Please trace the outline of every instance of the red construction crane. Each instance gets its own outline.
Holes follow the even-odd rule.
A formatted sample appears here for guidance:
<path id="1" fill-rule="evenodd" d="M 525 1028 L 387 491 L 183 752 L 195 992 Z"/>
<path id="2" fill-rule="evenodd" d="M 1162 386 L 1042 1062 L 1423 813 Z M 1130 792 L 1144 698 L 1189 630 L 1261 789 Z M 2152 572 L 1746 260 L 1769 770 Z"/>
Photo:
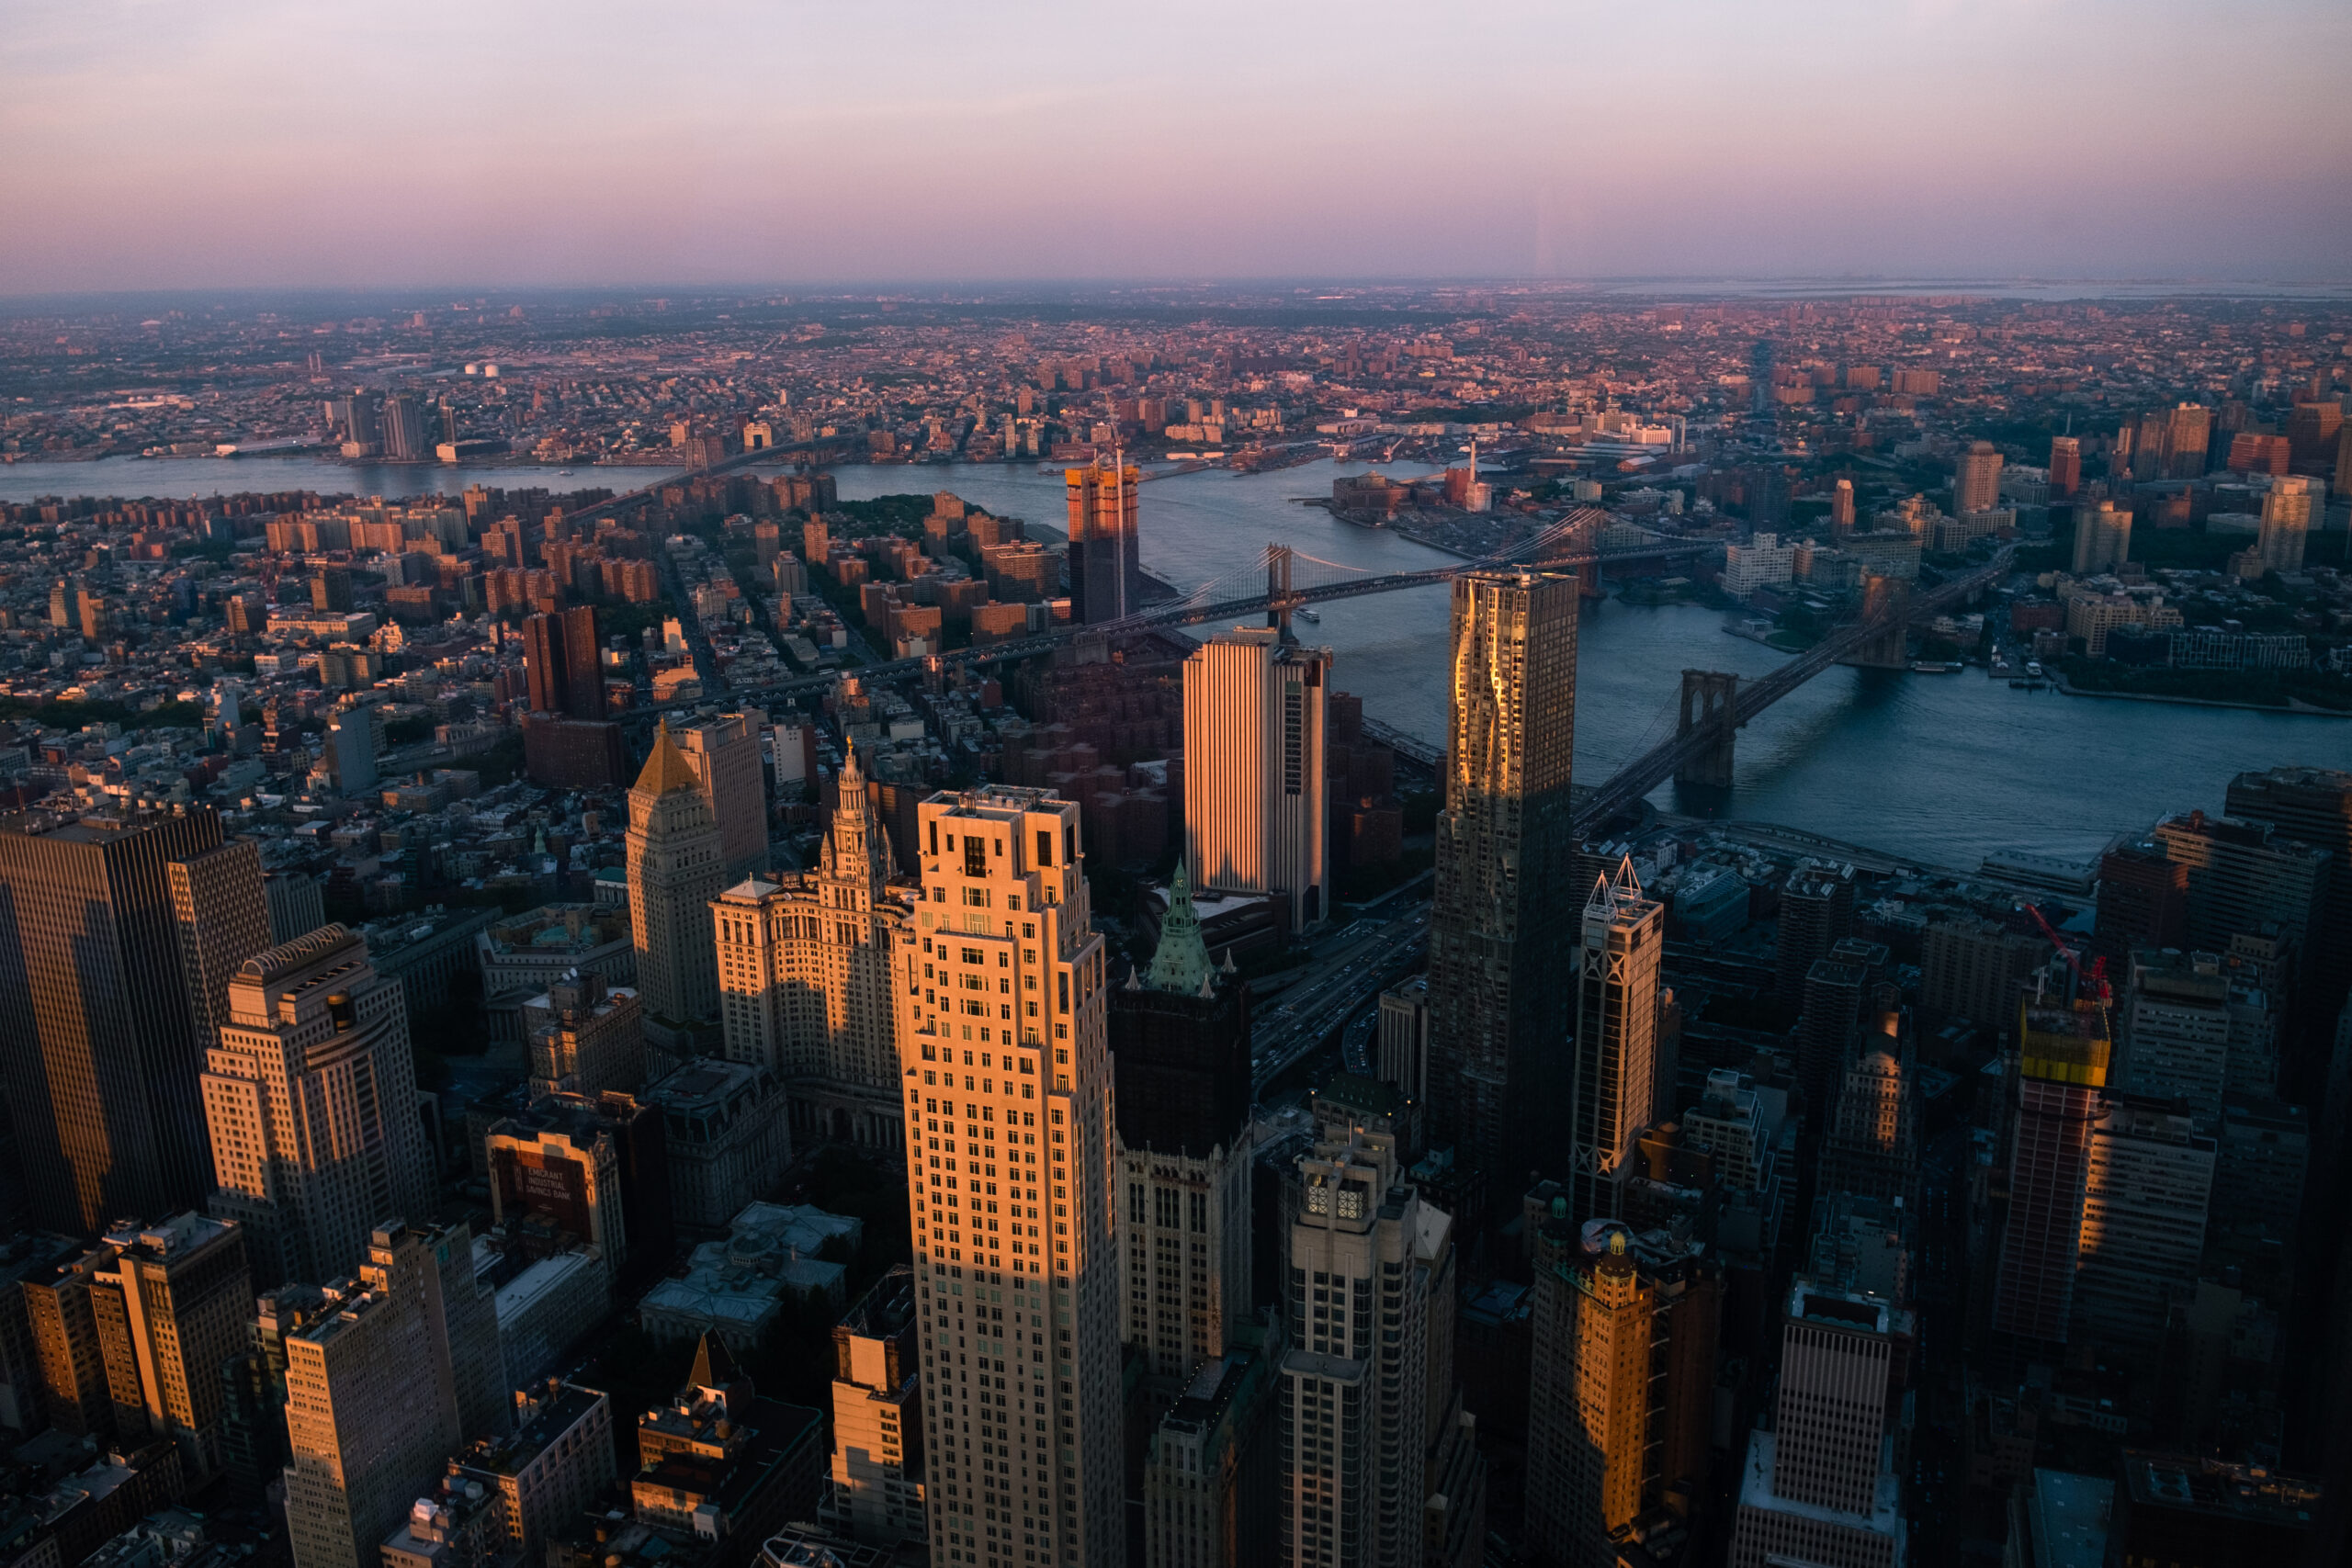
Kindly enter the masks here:
<path id="1" fill-rule="evenodd" d="M 2030 914 L 2041 932 L 2076 976 L 2079 989 L 2103 1005 L 2110 1000 L 2111 995 L 2106 971 L 2106 959 L 2102 956 L 2095 959 L 2086 972 L 2084 967 L 2079 951 L 2068 943 L 2051 924 L 2034 903 L 2023 902 L 2018 906 Z"/>

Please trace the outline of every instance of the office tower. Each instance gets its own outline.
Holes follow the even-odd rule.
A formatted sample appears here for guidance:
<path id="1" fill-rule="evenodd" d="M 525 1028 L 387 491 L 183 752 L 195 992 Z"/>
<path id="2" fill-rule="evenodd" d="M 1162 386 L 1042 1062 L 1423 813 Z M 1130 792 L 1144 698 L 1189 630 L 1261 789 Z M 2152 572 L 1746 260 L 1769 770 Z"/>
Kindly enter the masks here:
<path id="1" fill-rule="evenodd" d="M 1643 897 L 1627 857 L 1610 879 L 1598 879 L 1584 907 L 1577 958 L 1577 1010 L 1570 1054 L 1566 1152 L 1571 1215 L 1577 1220 L 1618 1217 L 1622 1184 L 1634 1170 L 1639 1133 L 1658 1118 L 1660 1093 L 1657 1077 L 1658 975 L 1663 948 L 1664 905 Z"/>
<path id="2" fill-rule="evenodd" d="M 1461 1167 L 1494 1175 L 1522 1171 L 1536 1156 L 1535 1130 L 1559 1111 L 1558 1042 L 1567 1028 L 1564 975 L 1575 936 L 1559 890 L 1567 885 L 1574 847 L 1569 795 L 1575 700 L 1577 585 L 1571 573 L 1466 571 L 1453 581 L 1446 804 L 1438 819 L 1428 970 L 1432 1019 L 1430 1142 L 1453 1146 Z"/>
<path id="3" fill-rule="evenodd" d="M 1104 940 L 1091 929 L 1076 805 L 1037 789 L 1003 786 L 933 795 L 919 807 L 927 953 L 938 973 L 901 1042 L 919 1308 L 933 1324 L 923 1343 L 927 1491 L 933 1557 L 999 1568 L 1029 1562 L 1117 1565 L 1125 1556 L 1117 1257 L 1109 1179 L 1114 1160 Z M 1016 1367 L 1010 1390 L 987 1397 L 975 1382 L 974 1352 Z M 1006 1335 L 1017 1317 L 1030 1340 L 1025 1364 Z M 1000 1456 L 984 1470 L 978 1442 Z"/>
<path id="4" fill-rule="evenodd" d="M 1252 1081 L 1248 986 L 1230 966 L 1212 965 L 1181 865 L 1176 872 L 1153 961 L 1110 993 L 1107 1026 L 1114 1074 L 1117 1198 L 1125 1207 L 1116 1232 L 1126 1302 L 1121 1337 L 1144 1357 L 1156 1404 L 1170 1404 L 1200 1368 L 1224 1355 L 1248 1313 L 1250 1297 L 1250 1142 L 1246 1134 Z"/>
<path id="5" fill-rule="evenodd" d="M 230 980 L 238 964 L 273 944 L 257 844 L 242 839 L 171 863 L 166 867 L 180 951 L 182 975 L 201 1045 L 209 1047 L 220 1024 L 228 1017 Z"/>
<path id="6" fill-rule="evenodd" d="M 481 1438 L 447 1465 L 447 1477 L 460 1487 L 472 1483 L 498 1500 L 503 1540 L 492 1538 L 491 1556 L 502 1545 L 515 1563 L 544 1564 L 550 1538 L 600 1500 L 616 1478 L 612 1405 L 606 1393 L 550 1377 L 545 1383 L 514 1394 L 514 1430 L 502 1436 Z M 385 1568 L 402 1568 L 390 1541 L 384 1548 Z M 453 1568 L 445 1559 L 429 1568 Z"/>
<path id="7" fill-rule="evenodd" d="M 600 972 L 573 970 L 521 1008 L 533 1097 L 563 1093 L 594 1097 L 609 1090 L 635 1090 L 646 1082 L 643 1013 L 633 987 L 608 988 Z"/>
<path id="8" fill-rule="evenodd" d="M 2019 1048 L 2013 1081 L 2009 1205 L 2004 1230 L 1992 1316 L 1994 1329 L 2030 1339 L 2063 1343 L 2069 1336 L 2092 1132 L 2110 1067 L 2111 1035 L 2105 1007 L 2086 998 L 2067 1005 L 2029 997 L 2021 1006 Z"/>
<path id="9" fill-rule="evenodd" d="M 2099 864 L 2094 921 L 2094 943 L 2113 963 L 2136 948 L 2179 947 L 2187 942 L 2188 867 L 2165 856 L 2157 845 L 2144 841 L 2116 846 L 2103 853 Z"/>
<path id="10" fill-rule="evenodd" d="M 1848 1061 L 1870 985 L 1868 972 L 1862 965 L 1829 956 L 1815 960 L 1805 977 L 1797 1033 L 1797 1077 L 1804 1092 L 1806 1115 L 1815 1125 L 1820 1125 L 1833 1103 L 1836 1086 Z"/>
<path id="11" fill-rule="evenodd" d="M 1098 455 L 1091 466 L 1065 469 L 1068 509 L 1067 566 L 1073 623 L 1090 625 L 1117 620 L 1142 608 L 1138 512 L 1141 469 L 1113 454 Z"/>
<path id="12" fill-rule="evenodd" d="M 1273 1411 L 1282 1384 L 1267 1348 L 1273 1336 L 1256 1330 L 1252 1348 L 1235 1349 L 1204 1365 L 1150 1435 L 1143 1472 L 1144 1568 L 1238 1568 L 1269 1560 L 1282 1515 Z"/>
<path id="13" fill-rule="evenodd" d="M 324 923 L 323 893 L 318 880 L 303 872 L 277 872 L 264 876 L 263 890 L 268 920 L 267 945 L 276 945 L 305 935 Z"/>
<path id="14" fill-rule="evenodd" d="M 168 865 L 220 846 L 220 821 L 209 808 L 195 807 L 116 817 L 18 813 L 0 823 L 0 1089 L 6 1089 L 34 1221 L 45 1229 L 92 1234 L 123 1213 L 173 1213 L 200 1201 L 211 1182 L 197 1083 L 204 1061 L 184 975 Z"/>
<path id="15" fill-rule="evenodd" d="M 1527 1541 L 1540 1562 L 1564 1568 L 1615 1568 L 1623 1534 L 1644 1512 L 1669 1505 L 1687 1513 L 1706 1473 L 1723 1300 L 1722 1271 L 1698 1251 L 1660 1252 L 1616 1223 L 1577 1224 L 1564 1198 L 1554 1198 L 1551 1216 L 1536 1231 L 1525 1477 Z"/>
<path id="16" fill-rule="evenodd" d="M 678 1226 L 711 1231 L 725 1230 L 744 1205 L 746 1194 L 767 1190 L 780 1179 L 791 1156 L 785 1090 L 775 1075 L 764 1067 L 703 1055 L 693 1058 L 648 1087 L 642 1098 L 649 1110 L 665 1122 L 664 1157 L 673 1214 Z"/>
<path id="17" fill-rule="evenodd" d="M 2132 517 L 2130 508 L 2118 508 L 2112 501 L 2103 499 L 2095 503 L 2079 503 L 2075 509 L 2075 531 L 2072 570 L 2075 576 L 2087 576 L 2116 570 L 2128 561 Z"/>
<path id="18" fill-rule="evenodd" d="M 348 612 L 356 606 L 351 571 L 345 568 L 325 568 L 317 571 L 311 579 L 311 604 L 315 611 L 325 613 Z"/>
<path id="19" fill-rule="evenodd" d="M 668 1269 L 676 1251 L 667 1142 L 661 1109 L 631 1094 L 608 1091 L 594 1097 L 561 1093 L 536 1100 L 526 1109 L 491 1124 L 484 1141 L 494 1222 L 503 1225 L 515 1216 L 563 1241 L 597 1247 L 616 1277 L 627 1282 Z"/>
<path id="20" fill-rule="evenodd" d="M 1980 440 L 1973 442 L 1957 459 L 1952 491 L 1952 515 L 1959 516 L 1996 507 L 1999 497 L 1999 479 L 2004 457 L 1991 443 Z"/>
<path id="21" fill-rule="evenodd" d="M 1919 1153 L 1913 1077 L 1913 1049 L 1896 992 L 1889 987 L 1860 1054 L 1848 1062 L 1823 1146 L 1819 1192 L 1843 1192 L 1909 1208 L 1917 1205 Z"/>
<path id="22" fill-rule="evenodd" d="M 90 1276 L 101 1348 L 105 1354 L 119 1431 L 145 1431 L 175 1440 L 190 1480 L 210 1475 L 220 1468 L 223 1395 L 220 1367 L 243 1347 L 254 1292 L 239 1227 L 185 1212 L 153 1226 L 128 1225 L 108 1234 L 104 1244 L 111 1260 Z"/>
<path id="23" fill-rule="evenodd" d="M 1331 653 L 1284 643 L 1272 628 L 1238 628 L 1216 636 L 1194 650 L 1183 663 L 1184 811 L 1187 863 L 1195 886 L 1211 894 L 1274 895 L 1291 931 L 1315 924 L 1329 914 L 1328 803 L 1326 783 L 1326 698 Z"/>
<path id="24" fill-rule="evenodd" d="M 2074 1308 L 2077 1331 L 2099 1343 L 2153 1355 L 2161 1346 L 2171 1304 L 2192 1292 L 2206 1239 L 2207 1214 L 2216 1163 L 2215 1140 L 2198 1132 L 2189 1116 L 2175 1104 L 2127 1096 L 2108 1101 L 2090 1138 Z"/>
<path id="25" fill-rule="evenodd" d="M 2304 963 L 2306 1016 L 2323 1030 L 2339 1015 L 2352 985 L 2352 771 L 2279 766 L 2265 772 L 2239 773 L 2228 786 L 2224 807 L 2230 818 L 2268 823 L 2279 835 L 2326 852 L 2330 857 L 2319 933 Z"/>
<path id="26" fill-rule="evenodd" d="M 113 1263 L 113 1250 L 102 1242 L 28 1278 L 24 1285 L 26 1309 L 43 1398 L 42 1408 L 51 1425 L 70 1437 L 101 1439 L 115 1431 L 114 1408 L 94 1296 L 96 1277 Z"/>
<path id="27" fill-rule="evenodd" d="M 1433 1210 L 1425 1217 L 1421 1199 L 1396 1165 L 1393 1136 L 1359 1129 L 1341 1141 L 1320 1141 L 1296 1161 L 1296 1206 L 1287 1247 L 1290 1348 L 1283 1356 L 1280 1393 L 1283 1561 L 1299 1566 L 1381 1568 L 1419 1562 L 1422 1549 L 1422 1483 L 1430 1420 L 1426 1361 L 1431 1351 L 1430 1281 L 1419 1263 L 1450 1240 L 1451 1221 Z"/>
<path id="28" fill-rule="evenodd" d="M 2177 479 L 2193 479 L 2203 473 L 2207 463 L 2213 411 L 2201 405 L 2185 402 L 2176 406 L 2166 417 L 2165 441 L 2165 477 Z"/>
<path id="29" fill-rule="evenodd" d="M 648 1020 L 649 1034 L 663 1044 L 718 1010 L 717 958 L 708 905 L 727 884 L 721 837 L 696 774 L 662 724 L 659 726 L 650 757 L 629 792 L 630 823 L 627 839 L 627 867 L 639 995 Z"/>
<path id="30" fill-rule="evenodd" d="M 366 1253 L 374 1226 L 388 1215 L 427 1212 L 434 1197 L 432 1162 L 424 1136 L 402 987 L 375 972 L 365 942 L 340 924 L 331 923 L 293 942 L 266 949 L 243 963 L 228 987 L 229 1011 L 200 1082 L 217 1180 L 210 1211 L 246 1230 L 254 1276 L 266 1284 L 339 1278 L 356 1267 Z"/>
<path id="31" fill-rule="evenodd" d="M 602 720 L 607 716 L 594 606 L 581 606 L 568 610 L 528 616 L 522 626 L 530 710 L 585 720 Z"/>
<path id="32" fill-rule="evenodd" d="M 1784 1333 L 1773 1429 L 1751 1434 L 1729 1560 L 1732 1568 L 1767 1568 L 1768 1563 L 1804 1562 L 1828 1568 L 1895 1568 L 1905 1560 L 1905 1533 L 1889 1419 L 1900 1396 L 1899 1365 L 1912 1336 L 1911 1316 L 1881 1297 L 1826 1289 L 1801 1277 L 1792 1286 Z"/>
<path id="33" fill-rule="evenodd" d="M 2165 412 L 2153 411 L 2142 414 L 2133 425 L 2125 427 L 2131 430 L 2129 475 L 2133 480 L 2144 482 L 2163 478 L 2166 470 L 2168 417 Z"/>
<path id="34" fill-rule="evenodd" d="M 832 1455 L 823 1521 L 867 1545 L 884 1545 L 923 1536 L 925 1528 L 922 1411 L 914 1273 L 899 1265 L 879 1278 L 833 1328 Z"/>
<path id="35" fill-rule="evenodd" d="M 2267 1096 L 2277 1089 L 2276 1019 L 2267 996 L 2233 975 L 2219 954 L 2140 948 L 2130 954 L 2127 985 L 2118 1021 L 2124 1091 L 2142 1099 L 2179 1102 L 2208 1129 L 2222 1116 L 2224 1097 L 2233 1094 Z"/>
<path id="36" fill-rule="evenodd" d="M 2081 487 L 2081 458 L 2079 439 L 2067 435 L 2052 436 L 2048 467 L 2049 493 L 2052 501 L 2070 500 Z"/>
<path id="37" fill-rule="evenodd" d="M 1409 979 L 1394 990 L 1382 992 L 1379 1002 L 1375 1075 L 1380 1080 L 1395 1087 L 1408 1101 L 1426 1108 L 1430 1090 L 1431 1023 L 1427 975 Z"/>
<path id="38" fill-rule="evenodd" d="M 329 1308 L 285 1335 L 289 1461 L 285 1471 L 287 1524 L 295 1568 L 374 1568 L 379 1547 L 469 1435 L 505 1431 L 506 1405 L 493 1303 L 474 1292 L 470 1236 L 464 1224 L 427 1232 L 396 1220 L 376 1225 L 358 1277 L 334 1289 Z"/>
<path id="39" fill-rule="evenodd" d="M 2263 570 L 2289 574 L 2301 571 L 2314 504 L 2308 479 L 2300 475 L 2276 478 L 2263 499 L 2256 551 Z"/>
<path id="40" fill-rule="evenodd" d="M 718 948 L 724 1048 L 729 1060 L 769 1067 L 787 1086 L 795 1136 L 890 1150 L 901 1147 L 905 1131 L 897 1089 L 902 1034 L 912 1027 L 905 1015 L 929 968 L 916 951 L 918 887 L 899 874 L 853 749 L 833 784 L 831 819 L 815 871 L 737 884 L 709 906 Z"/>
<path id="41" fill-rule="evenodd" d="M 1851 479 L 1842 478 L 1836 481 L 1831 502 L 1830 521 L 1834 532 L 1840 535 L 1849 534 L 1854 531 L 1856 525 L 1855 494 Z"/>
<path id="42" fill-rule="evenodd" d="M 329 1294 L 314 1284 L 292 1284 L 262 1292 L 256 1299 L 246 1348 L 221 1365 L 224 1407 L 221 1422 L 222 1469 L 232 1480 L 252 1492 L 263 1492 L 277 1482 L 288 1455 L 286 1414 L 288 1395 L 285 1337 L 329 1307 Z"/>
<path id="43" fill-rule="evenodd" d="M 2226 952 L 2233 936 L 2263 934 L 2268 926 L 2293 943 L 2298 956 L 2313 953 L 2324 917 L 2329 868 L 2327 850 L 2287 837 L 2267 822 L 2208 817 L 2200 810 L 2158 822 L 2151 835 L 2167 858 L 2188 868 L 2188 941 L 2199 950 Z"/>
<path id="44" fill-rule="evenodd" d="M 766 793 L 758 736 L 765 722 L 764 716 L 756 710 L 695 718 L 669 731 L 695 774 L 719 830 L 727 883 L 765 873 L 768 858 Z"/>
<path id="45" fill-rule="evenodd" d="M 1835 943 L 1849 935 L 1856 896 L 1853 867 L 1807 859 L 1796 867 L 1782 888 L 1776 944 L 1776 991 L 1781 1001 L 1801 1006 L 1807 976 L 1815 961 L 1830 955 Z"/>

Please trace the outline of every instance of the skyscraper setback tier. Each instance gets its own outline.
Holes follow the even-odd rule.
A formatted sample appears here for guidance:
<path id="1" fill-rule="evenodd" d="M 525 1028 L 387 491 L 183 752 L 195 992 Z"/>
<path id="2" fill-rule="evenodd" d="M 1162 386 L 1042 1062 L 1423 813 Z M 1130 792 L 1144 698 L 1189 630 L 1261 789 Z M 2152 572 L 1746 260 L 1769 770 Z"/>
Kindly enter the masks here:
<path id="1" fill-rule="evenodd" d="M 1141 470 L 1114 457 L 1103 456 L 1090 466 L 1065 469 L 1068 509 L 1067 566 L 1073 622 L 1088 626 L 1119 619 L 1141 608 L 1138 520 Z"/>
<path id="2" fill-rule="evenodd" d="M 1452 1144 L 1461 1164 L 1487 1172 L 1523 1172 L 1535 1152 L 1534 1131 L 1563 1111 L 1559 1043 L 1566 1030 L 1568 989 L 1562 983 L 1573 939 L 1574 908 L 1562 898 L 1575 849 L 1569 802 L 1577 653 L 1577 584 L 1574 575 L 1521 570 L 1464 572 L 1453 583 L 1446 805 L 1437 822 L 1429 968 L 1431 1019 L 1431 1144 Z"/>
<path id="3" fill-rule="evenodd" d="M 228 987 L 228 1011 L 202 1078 L 202 1096 L 218 1182 L 211 1211 L 245 1229 L 254 1274 L 264 1285 L 336 1279 L 356 1269 L 366 1254 L 373 1226 L 387 1214 L 427 1212 L 433 1196 L 431 1164 L 416 1107 L 416 1083 L 401 987 L 377 975 L 364 940 L 334 923 L 245 960 Z"/>
<path id="4" fill-rule="evenodd" d="M 1112 1066 L 1106 1042 L 1106 944 L 1091 924 L 1077 804 L 1034 788 L 935 794 L 919 807 L 922 959 L 931 966 L 912 1030 L 900 1040 L 924 1399 L 926 1491 L 933 1559 L 999 1568 L 1046 1562 L 1118 1565 L 1125 1558 L 1117 1255 L 1112 1206 Z"/>
<path id="5" fill-rule="evenodd" d="M 46 1229 L 87 1235 L 126 1213 L 166 1214 L 198 1205 L 211 1184 L 198 1085 L 203 1047 L 185 979 L 169 867 L 220 845 L 219 818 L 207 807 L 114 817 L 20 813 L 0 821 L 0 1069 L 35 1218 Z"/>

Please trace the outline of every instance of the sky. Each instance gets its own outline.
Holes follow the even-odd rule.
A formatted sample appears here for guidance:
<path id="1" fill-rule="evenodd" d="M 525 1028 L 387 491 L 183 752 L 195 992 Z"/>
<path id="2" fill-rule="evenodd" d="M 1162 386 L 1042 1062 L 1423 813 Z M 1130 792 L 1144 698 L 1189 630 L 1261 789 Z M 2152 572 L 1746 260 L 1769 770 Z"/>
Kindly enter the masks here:
<path id="1" fill-rule="evenodd" d="M 745 0 L 0 0 L 0 296 L 117 289 L 1258 278 L 1804 276 L 2332 281 L 2352 276 L 2351 6 L 2334 0 L 1687 0 L 1677 5 L 1177 0 L 1177 4 Z"/>

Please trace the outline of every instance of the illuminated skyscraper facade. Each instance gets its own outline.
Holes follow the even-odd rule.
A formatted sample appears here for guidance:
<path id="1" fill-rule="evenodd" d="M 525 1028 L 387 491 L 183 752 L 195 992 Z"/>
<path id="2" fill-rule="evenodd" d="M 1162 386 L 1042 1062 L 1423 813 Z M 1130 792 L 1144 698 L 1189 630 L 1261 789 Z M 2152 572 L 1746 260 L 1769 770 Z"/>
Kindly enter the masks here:
<path id="1" fill-rule="evenodd" d="M 1445 805 L 1436 822 L 1436 870 L 1429 963 L 1431 1021 L 1431 1144 L 1451 1144 L 1464 1165 L 1489 1172 L 1522 1172 L 1534 1152 L 1534 1128 L 1560 1112 L 1559 1043 L 1566 1031 L 1568 989 L 1563 976 L 1573 942 L 1573 906 L 1558 896 L 1568 881 L 1574 849 L 1569 795 L 1575 704 L 1577 588 L 1574 575 L 1524 570 L 1466 571 L 1453 580 Z"/>
<path id="2" fill-rule="evenodd" d="M 1073 623 L 1090 625 L 1119 619 L 1141 608 L 1138 519 L 1141 468 L 1113 455 L 1103 455 L 1088 466 L 1065 469 L 1069 541 L 1066 558 Z"/>
<path id="3" fill-rule="evenodd" d="M 1272 628 L 1238 628 L 1204 643 L 1183 662 L 1185 856 L 1194 886 L 1210 894 L 1276 895 L 1293 931 L 1316 923 L 1329 912 L 1325 709 L 1330 651 L 1284 644 Z"/>
<path id="4" fill-rule="evenodd" d="M 1619 1217 L 1622 1184 L 1640 1165 L 1636 1141 L 1658 1115 L 1657 1052 L 1658 977 L 1664 938 L 1664 906 L 1644 897 L 1625 858 L 1611 879 L 1597 881 L 1583 908 L 1577 973 L 1577 1010 L 1572 1043 L 1567 1112 L 1569 1202 L 1575 1220 Z"/>
<path id="5" fill-rule="evenodd" d="M 2068 1337 L 2080 1244 L 2092 1131 L 2098 1118 L 2110 1064 L 2111 1036 L 2106 1007 L 2086 998 L 2069 1005 L 2028 999 L 2021 1010 L 2019 1054 L 2014 1081 L 2010 1193 L 1993 1307 L 1993 1328 L 2030 1339 L 2062 1342 Z"/>
<path id="6" fill-rule="evenodd" d="M 684 1029 L 718 1012 L 718 993 L 716 950 L 708 905 L 726 884 L 723 840 L 697 774 L 663 728 L 658 728 L 651 753 L 629 792 L 627 870 L 639 996 L 648 1017 L 649 1034 L 667 1044 Z"/>
<path id="7" fill-rule="evenodd" d="M 1125 1554 L 1117 1259 L 1113 1207 L 1112 1064 L 1107 1047 L 1106 945 L 1091 926 L 1077 804 L 1033 788 L 934 794 L 918 808 L 923 902 L 917 922 L 924 975 L 911 1029 L 900 1037 L 923 1392 L 927 1506 L 933 1561 L 1000 1568 L 1042 1563 L 1119 1565 Z"/>
<path id="8" fill-rule="evenodd" d="M 717 940 L 724 1047 L 729 1059 L 769 1067 L 786 1084 L 796 1140 L 825 1140 L 895 1150 L 904 1136 L 898 1080 L 901 1037 L 922 989 L 915 908 L 921 890 L 897 875 L 889 846 L 853 751 L 835 782 L 833 809 L 816 870 L 771 881 L 750 878 L 729 888 L 709 906 Z"/>

